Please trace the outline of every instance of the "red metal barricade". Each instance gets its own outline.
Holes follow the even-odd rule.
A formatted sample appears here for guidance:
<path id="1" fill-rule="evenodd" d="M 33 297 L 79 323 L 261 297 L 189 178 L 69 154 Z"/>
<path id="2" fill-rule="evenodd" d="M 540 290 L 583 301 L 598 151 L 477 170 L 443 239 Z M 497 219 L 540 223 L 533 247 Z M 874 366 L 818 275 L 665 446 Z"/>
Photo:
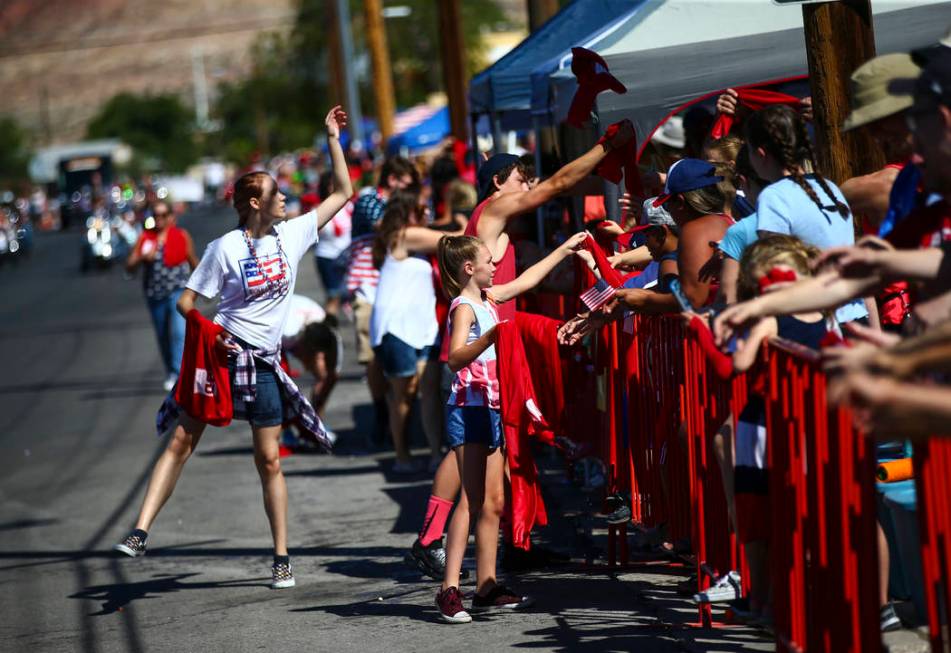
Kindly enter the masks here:
<path id="1" fill-rule="evenodd" d="M 777 649 L 782 651 L 839 652 L 874 652 L 881 649 L 878 615 L 877 539 L 874 496 L 874 449 L 868 439 L 854 431 L 850 414 L 844 409 L 829 409 L 826 400 L 826 383 L 815 353 L 790 343 L 773 343 L 768 352 L 767 428 L 773 530 L 770 551 Z"/>
<path id="2" fill-rule="evenodd" d="M 950 650 L 951 642 L 946 630 L 951 621 L 951 533 L 951 439 L 934 439 L 914 444 L 914 467 L 916 487 L 925 599 L 932 651 L 936 653 Z"/>

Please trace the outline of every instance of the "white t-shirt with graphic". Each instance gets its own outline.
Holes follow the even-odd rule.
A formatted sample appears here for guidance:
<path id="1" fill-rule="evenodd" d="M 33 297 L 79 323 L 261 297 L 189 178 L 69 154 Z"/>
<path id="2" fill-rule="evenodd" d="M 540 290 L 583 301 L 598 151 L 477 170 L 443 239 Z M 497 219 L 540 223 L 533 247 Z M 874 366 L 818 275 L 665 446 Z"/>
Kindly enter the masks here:
<path id="1" fill-rule="evenodd" d="M 316 211 L 311 211 L 305 215 L 278 223 L 274 226 L 277 236 L 270 234 L 252 241 L 258 261 L 251 254 L 241 229 L 232 230 L 209 244 L 198 266 L 188 280 L 187 287 L 210 300 L 220 294 L 220 300 L 214 321 L 232 334 L 258 348 L 270 350 L 278 347 L 290 306 L 290 302 L 301 258 L 318 239 Z"/>

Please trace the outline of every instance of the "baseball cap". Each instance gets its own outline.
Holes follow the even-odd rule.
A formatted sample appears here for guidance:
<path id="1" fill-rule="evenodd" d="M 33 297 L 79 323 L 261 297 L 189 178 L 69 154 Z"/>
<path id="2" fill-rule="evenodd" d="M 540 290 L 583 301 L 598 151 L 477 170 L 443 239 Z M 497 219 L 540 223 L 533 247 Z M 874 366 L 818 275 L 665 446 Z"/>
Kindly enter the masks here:
<path id="1" fill-rule="evenodd" d="M 509 166 L 516 164 L 520 161 L 519 157 L 515 155 L 506 153 L 500 153 L 494 155 L 482 163 L 478 170 L 477 178 L 479 194 L 478 195 L 479 204 L 495 192 L 495 188 L 493 179 L 500 171 Z"/>
<path id="2" fill-rule="evenodd" d="M 681 159 L 673 164 L 668 172 L 664 192 L 653 201 L 653 207 L 659 207 L 669 200 L 673 195 L 713 185 L 723 180 L 722 176 L 715 175 L 715 166 L 707 161 L 696 159 Z"/>
<path id="3" fill-rule="evenodd" d="M 912 106 L 913 99 L 911 93 L 901 93 L 890 87 L 893 81 L 903 79 L 916 78 L 920 73 L 920 68 L 913 61 L 910 55 L 902 53 L 896 53 L 876 57 L 863 64 L 852 73 L 851 81 L 852 110 L 841 127 L 843 132 L 868 124 L 903 111 Z"/>

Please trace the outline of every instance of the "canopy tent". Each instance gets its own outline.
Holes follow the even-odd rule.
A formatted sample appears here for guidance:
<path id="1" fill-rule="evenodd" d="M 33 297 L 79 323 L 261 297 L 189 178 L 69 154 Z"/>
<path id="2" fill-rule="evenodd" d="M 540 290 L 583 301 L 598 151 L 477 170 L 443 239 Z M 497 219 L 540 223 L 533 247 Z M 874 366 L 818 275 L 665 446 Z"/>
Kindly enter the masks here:
<path id="1" fill-rule="evenodd" d="M 761 0 L 719 0 L 710 3 L 693 0 L 650 0 L 620 26 L 588 46 L 604 58 L 612 73 L 629 88 L 626 94 L 601 93 L 596 106 L 603 125 L 627 117 L 634 122 L 641 147 L 660 123 L 692 101 L 719 93 L 724 88 L 777 81 L 805 75 L 808 71 L 800 5 L 779 5 Z M 872 0 L 877 53 L 882 54 L 909 50 L 936 42 L 946 33 L 951 17 L 951 0 Z M 550 111 L 556 123 L 564 119 L 577 85 L 570 69 L 564 68 L 549 76 L 549 107 L 535 106 L 534 111 Z"/>
<path id="2" fill-rule="evenodd" d="M 391 153 L 414 154 L 438 145 L 451 131 L 449 111 L 447 106 L 434 106 L 423 104 L 411 108 L 397 114 L 394 120 L 394 132 L 387 144 L 387 151 Z"/>
<path id="3" fill-rule="evenodd" d="M 500 117 L 503 128 L 526 128 L 530 126 L 531 89 L 528 83 L 529 75 L 541 63 L 563 53 L 567 44 L 577 43 L 579 35 L 588 35 L 642 3 L 646 0 L 574 0 L 493 65 L 476 75 L 470 82 L 469 91 L 470 113 L 475 114 L 494 113 Z"/>
<path id="4" fill-rule="evenodd" d="M 579 47 L 591 49 L 593 45 L 602 43 L 613 34 L 623 31 L 634 17 L 652 9 L 648 0 L 637 0 L 629 10 L 619 15 L 600 26 L 584 38 L 564 43 L 562 49 L 555 55 L 536 66 L 532 71 L 530 76 L 531 84 L 530 109 L 532 116 L 542 124 L 550 124 L 551 120 L 550 76 L 561 70 L 570 70 L 572 59 L 572 48 Z"/>

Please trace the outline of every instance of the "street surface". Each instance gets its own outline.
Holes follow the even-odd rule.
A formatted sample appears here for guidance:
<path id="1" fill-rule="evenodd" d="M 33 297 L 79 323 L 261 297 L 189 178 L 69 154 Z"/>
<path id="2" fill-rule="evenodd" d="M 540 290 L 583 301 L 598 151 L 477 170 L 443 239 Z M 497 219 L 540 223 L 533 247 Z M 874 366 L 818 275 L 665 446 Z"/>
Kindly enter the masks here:
<path id="1" fill-rule="evenodd" d="M 404 565 L 403 556 L 415 536 L 430 488 L 425 475 L 408 481 L 387 476 L 392 454 L 368 452 L 362 425 L 369 422 L 368 396 L 353 356 L 351 325 L 342 326 L 348 353 L 343 378 L 332 398 L 326 421 L 341 437 L 335 456 L 295 455 L 283 460 L 290 496 L 290 549 L 298 586 L 290 590 L 270 591 L 270 539 L 246 423 L 207 430 L 176 491 L 152 529 L 148 555 L 137 560 L 113 555 L 110 549 L 132 526 L 153 461 L 165 444 L 154 435 L 154 413 L 163 399 L 161 365 L 138 279 L 125 281 L 120 268 L 84 275 L 79 274 L 79 232 L 38 236 L 33 259 L 0 269 L 0 587 L 0 651 L 230 651 L 480 651 L 518 649 L 544 651 L 771 651 L 771 644 L 747 629 L 695 630 L 686 625 L 697 613 L 672 587 L 686 576 L 684 569 L 650 565 L 633 572 L 609 574 L 585 568 L 574 527 L 581 494 L 565 480 L 556 462 L 546 475 L 550 514 L 563 516 L 541 538 L 574 555 L 575 565 L 513 578 L 513 584 L 538 599 L 529 612 L 477 617 L 473 624 L 450 626 L 438 623 L 433 602 L 437 584 Z M 196 211 L 179 221 L 195 236 L 198 249 L 233 225 L 233 211 L 219 208 Z M 298 293 L 321 298 L 312 260 L 304 260 L 297 287 Z M 594 530 L 592 542 L 604 549 L 603 531 Z"/>

